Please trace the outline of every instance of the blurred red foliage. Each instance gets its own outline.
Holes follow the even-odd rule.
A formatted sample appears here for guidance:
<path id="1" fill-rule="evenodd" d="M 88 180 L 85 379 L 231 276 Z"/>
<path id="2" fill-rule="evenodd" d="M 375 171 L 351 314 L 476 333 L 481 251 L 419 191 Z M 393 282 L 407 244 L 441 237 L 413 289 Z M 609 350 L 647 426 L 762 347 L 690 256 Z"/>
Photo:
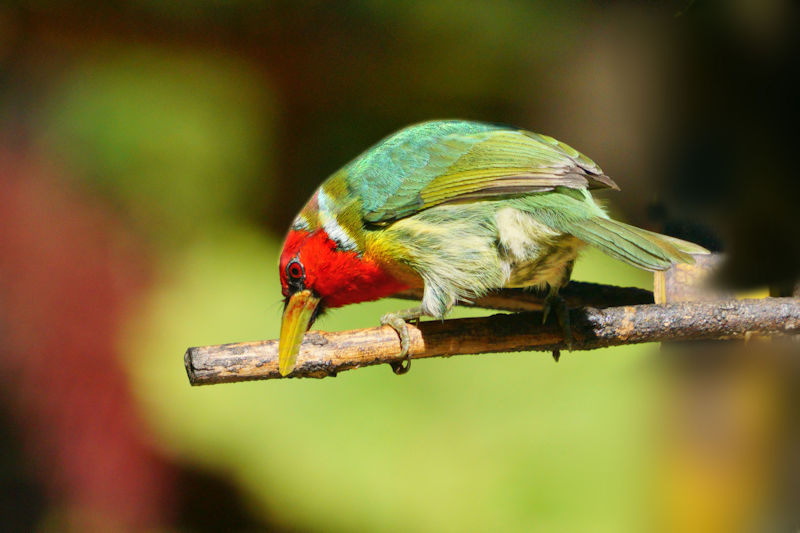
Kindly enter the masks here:
<path id="1" fill-rule="evenodd" d="M 138 414 L 114 343 L 126 310 L 146 282 L 147 253 L 99 201 L 67 186 L 68 180 L 56 179 L 56 172 L 35 165 L 22 155 L 0 152 L 0 351 L 1 398 L 23 443 L 25 459 L 54 505 L 65 510 L 63 525 L 85 530 L 123 530 L 164 525 L 170 521 L 173 470 L 148 447 L 147 431 Z"/>

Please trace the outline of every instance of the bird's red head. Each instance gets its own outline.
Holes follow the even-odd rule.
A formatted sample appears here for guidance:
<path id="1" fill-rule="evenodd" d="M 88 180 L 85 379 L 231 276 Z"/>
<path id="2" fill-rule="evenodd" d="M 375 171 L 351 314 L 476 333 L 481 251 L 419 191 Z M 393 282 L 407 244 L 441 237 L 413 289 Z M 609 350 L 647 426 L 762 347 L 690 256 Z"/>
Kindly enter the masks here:
<path id="1" fill-rule="evenodd" d="M 386 271 L 377 263 L 355 250 L 341 250 L 322 228 L 313 231 L 291 230 L 287 236 L 280 259 L 279 272 L 285 304 L 279 345 L 280 371 L 284 376 L 292 370 L 305 332 L 324 309 L 385 297 L 408 287 Z"/>

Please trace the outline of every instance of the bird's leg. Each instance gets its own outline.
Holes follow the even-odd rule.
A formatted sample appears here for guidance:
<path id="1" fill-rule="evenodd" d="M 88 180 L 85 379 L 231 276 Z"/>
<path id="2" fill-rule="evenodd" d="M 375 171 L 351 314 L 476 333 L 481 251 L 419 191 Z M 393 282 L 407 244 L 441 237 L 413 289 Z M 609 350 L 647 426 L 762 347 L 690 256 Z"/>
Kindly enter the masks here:
<path id="1" fill-rule="evenodd" d="M 572 338 L 569 315 L 569 311 L 564 300 L 558 294 L 558 288 L 551 287 L 549 292 L 544 302 L 543 309 L 543 324 L 546 322 L 551 310 L 555 311 L 556 318 L 561 328 L 564 339 L 567 349 L 571 351 L 572 347 Z M 560 356 L 560 350 L 553 350 L 553 357 L 557 363 Z"/>
<path id="2" fill-rule="evenodd" d="M 401 347 L 400 357 L 404 358 L 404 361 L 390 363 L 392 369 L 395 374 L 400 375 L 407 373 L 410 368 L 410 360 L 409 349 L 410 339 L 407 326 L 407 321 L 414 320 L 418 323 L 420 317 L 426 314 L 423 310 L 421 306 L 416 307 L 386 314 L 381 317 L 380 321 L 382 325 L 389 325 L 397 332 L 400 339 Z"/>

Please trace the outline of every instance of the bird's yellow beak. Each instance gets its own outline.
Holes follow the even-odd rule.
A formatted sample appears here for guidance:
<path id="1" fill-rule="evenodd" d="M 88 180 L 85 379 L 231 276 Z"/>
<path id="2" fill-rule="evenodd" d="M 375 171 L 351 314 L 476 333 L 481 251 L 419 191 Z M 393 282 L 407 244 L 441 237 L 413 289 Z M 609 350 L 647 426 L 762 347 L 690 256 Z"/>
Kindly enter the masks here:
<path id="1" fill-rule="evenodd" d="M 282 318 L 281 330 L 279 342 L 279 370 L 282 376 L 288 375 L 294 368 L 296 360 L 304 335 L 309 327 L 312 318 L 320 300 L 309 290 L 301 290 L 293 294 L 285 308 Z"/>

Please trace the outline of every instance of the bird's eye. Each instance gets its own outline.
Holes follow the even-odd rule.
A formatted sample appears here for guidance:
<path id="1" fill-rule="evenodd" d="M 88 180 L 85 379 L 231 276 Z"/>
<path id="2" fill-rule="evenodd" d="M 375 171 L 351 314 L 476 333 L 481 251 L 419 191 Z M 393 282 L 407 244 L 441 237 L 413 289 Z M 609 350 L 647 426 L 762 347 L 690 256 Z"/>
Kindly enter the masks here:
<path id="1" fill-rule="evenodd" d="M 304 269 L 301 263 L 297 259 L 293 259 L 286 265 L 286 273 L 288 278 L 292 281 L 300 281 L 304 278 L 305 274 Z"/>

